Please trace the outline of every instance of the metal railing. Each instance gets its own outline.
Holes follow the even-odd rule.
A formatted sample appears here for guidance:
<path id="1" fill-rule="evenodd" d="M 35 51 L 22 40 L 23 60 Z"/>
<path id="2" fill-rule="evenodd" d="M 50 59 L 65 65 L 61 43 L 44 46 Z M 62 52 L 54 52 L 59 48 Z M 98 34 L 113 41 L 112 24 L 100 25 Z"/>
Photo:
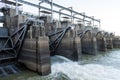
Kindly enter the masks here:
<path id="1" fill-rule="evenodd" d="M 35 7 L 39 8 L 40 7 L 41 9 L 45 9 L 45 10 L 51 11 L 59 14 L 60 12 L 56 10 L 53 10 L 53 7 L 57 7 L 68 11 L 72 11 L 72 14 L 77 14 L 84 17 L 85 18 L 84 21 L 89 22 L 89 20 L 85 20 L 86 19 L 88 18 L 89 19 L 96 21 L 95 21 L 100 23 L 100 19 L 95 19 L 95 18 L 86 15 L 82 13 L 80 13 L 70 9 L 49 1 L 47 0 L 42 0 L 42 1 L 44 1 L 45 3 L 50 4 L 52 6 L 51 9 L 46 7 L 40 6 L 36 4 L 24 0 L 18 0 L 18 2 L 25 4 Z M 70 15 L 62 12 L 61 12 L 62 15 L 65 15 L 70 17 L 73 17 L 80 20 L 84 20 L 78 17 L 76 17 L 72 15 L 73 16 Z M 15 0 L 14 0 L 15 1 Z M 40 0 L 41 1 L 41 0 Z"/>

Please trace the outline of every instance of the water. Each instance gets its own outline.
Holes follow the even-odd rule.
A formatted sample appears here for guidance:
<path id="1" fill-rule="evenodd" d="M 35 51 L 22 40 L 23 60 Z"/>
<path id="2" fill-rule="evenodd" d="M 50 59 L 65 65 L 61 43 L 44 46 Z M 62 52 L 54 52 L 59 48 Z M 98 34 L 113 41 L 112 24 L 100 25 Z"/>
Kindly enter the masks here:
<path id="1" fill-rule="evenodd" d="M 51 62 L 52 64 L 51 69 L 52 67 L 52 73 L 50 75 L 46 76 L 40 76 L 33 72 L 28 71 L 24 71 L 23 74 L 12 75 L 7 78 L 1 79 L 2 80 L 120 80 L 119 78 L 120 76 L 120 50 L 116 49 L 112 50 L 111 50 L 107 52 L 101 52 L 98 54 L 94 56 L 92 55 L 83 55 L 82 60 L 78 62 L 74 62 L 66 58 L 59 56 L 55 56 L 51 58 Z"/>
<path id="2" fill-rule="evenodd" d="M 120 76 L 120 50 L 111 50 L 113 51 L 109 51 L 104 53 L 100 52 L 99 54 L 95 56 L 91 55 L 83 55 L 82 61 L 78 62 L 80 63 L 70 61 L 65 59 L 62 59 L 65 61 L 61 63 L 60 61 L 55 63 L 53 60 L 54 64 L 52 66 L 52 74 L 59 73 L 61 73 L 67 75 L 67 77 L 71 80 L 120 80 L 119 78 Z M 61 58 L 60 60 L 63 58 L 58 56 L 57 56 L 54 58 L 58 59 L 56 58 Z"/>

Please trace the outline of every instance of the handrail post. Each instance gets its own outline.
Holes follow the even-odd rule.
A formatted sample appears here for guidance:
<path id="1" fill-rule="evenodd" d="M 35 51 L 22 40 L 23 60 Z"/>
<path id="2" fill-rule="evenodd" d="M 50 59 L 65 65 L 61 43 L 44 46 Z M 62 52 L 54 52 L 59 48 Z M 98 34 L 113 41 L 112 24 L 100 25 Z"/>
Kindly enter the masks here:
<path id="1" fill-rule="evenodd" d="M 94 28 L 94 16 L 92 16 L 92 25 Z"/>
<path id="2" fill-rule="evenodd" d="M 83 24 L 85 27 L 85 12 L 83 12 Z"/>
<path id="3" fill-rule="evenodd" d="M 99 18 L 99 29 L 101 29 L 101 20 Z"/>
<path id="4" fill-rule="evenodd" d="M 16 0 L 16 15 L 18 15 L 18 0 Z"/>
<path id="5" fill-rule="evenodd" d="M 51 0 L 51 22 L 53 22 L 53 0 Z"/>

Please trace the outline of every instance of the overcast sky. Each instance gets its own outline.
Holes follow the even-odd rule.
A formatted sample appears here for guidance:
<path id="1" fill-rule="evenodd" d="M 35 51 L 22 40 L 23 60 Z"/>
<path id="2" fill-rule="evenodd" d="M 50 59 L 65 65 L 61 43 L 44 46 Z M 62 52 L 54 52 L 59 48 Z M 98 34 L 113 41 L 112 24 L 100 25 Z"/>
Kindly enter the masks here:
<path id="1" fill-rule="evenodd" d="M 91 16 L 95 16 L 95 18 L 101 19 L 101 25 L 102 29 L 104 29 L 108 31 L 115 32 L 120 35 L 120 30 L 119 32 L 120 28 L 120 19 L 119 21 L 120 17 L 120 0 L 54 0 L 54 2 L 58 3 L 64 6 L 72 6 L 74 10 L 81 12 L 85 12 L 87 15 Z"/>
<path id="2" fill-rule="evenodd" d="M 82 13 L 80 12 L 84 12 L 87 14 L 85 15 L 91 16 L 95 16 L 96 19 L 101 19 L 101 28 L 105 30 L 110 32 L 114 32 L 118 35 L 120 35 L 120 30 L 119 32 L 120 26 L 120 21 L 119 23 L 120 15 L 120 0 L 54 0 L 52 1 L 63 6 L 68 7 L 73 7 L 74 10 L 79 12 Z M 38 9 L 34 9 L 31 7 L 26 6 L 24 5 L 23 9 L 27 11 L 33 12 L 34 13 L 38 13 L 38 11 L 37 11 Z M 31 1 L 35 3 L 39 3 L 37 1 L 39 0 L 25 0 L 27 1 Z M 55 14 L 54 15 L 55 17 Z"/>

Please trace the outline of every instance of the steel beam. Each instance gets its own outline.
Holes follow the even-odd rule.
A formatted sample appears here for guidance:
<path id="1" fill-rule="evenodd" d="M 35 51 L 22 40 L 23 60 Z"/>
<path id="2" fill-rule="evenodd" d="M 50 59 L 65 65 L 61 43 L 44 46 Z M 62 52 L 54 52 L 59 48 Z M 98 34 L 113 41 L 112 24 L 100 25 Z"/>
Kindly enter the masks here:
<path id="1" fill-rule="evenodd" d="M 66 10 L 71 11 L 76 14 L 83 16 L 85 16 L 85 18 L 88 18 L 98 22 L 100 22 L 100 21 L 91 17 L 85 15 L 81 13 L 77 12 L 73 10 L 59 5 L 55 3 L 53 3 L 54 6 L 65 9 Z M 50 4 L 52 3 L 48 0 L 44 1 L 49 4 Z"/>
<path id="2" fill-rule="evenodd" d="M 39 8 L 39 7 L 46 10 L 51 11 L 51 9 L 42 6 L 40 6 L 36 4 L 31 3 L 23 0 L 18 0 L 18 2 L 23 3 L 23 4 L 30 5 L 30 6 L 33 6 Z M 65 14 L 65 13 L 60 12 L 62 15 L 65 15 L 71 17 L 71 15 Z M 59 11 L 53 10 L 53 12 L 58 13 L 59 14 Z M 78 18 L 78 17 L 74 17 L 75 18 L 80 20 L 83 20 L 84 19 Z M 89 22 L 89 20 L 85 20 L 86 22 Z M 53 6 L 55 3 L 53 3 Z M 14 0 L 15 1 L 15 0 Z M 64 8 L 64 7 L 63 7 Z M 66 9 L 66 8 L 65 9 Z M 71 10 L 71 9 L 70 9 Z M 82 14 L 82 13 L 81 13 Z M 73 16 L 72 16 L 73 17 Z"/>
<path id="3" fill-rule="evenodd" d="M 16 0 L 12 1 L 10 0 L 0 0 L 0 2 L 8 4 L 12 5 L 11 4 L 15 6 L 16 5 L 16 1 L 15 3 Z M 22 4 L 18 3 L 18 6 L 22 6 Z"/>

